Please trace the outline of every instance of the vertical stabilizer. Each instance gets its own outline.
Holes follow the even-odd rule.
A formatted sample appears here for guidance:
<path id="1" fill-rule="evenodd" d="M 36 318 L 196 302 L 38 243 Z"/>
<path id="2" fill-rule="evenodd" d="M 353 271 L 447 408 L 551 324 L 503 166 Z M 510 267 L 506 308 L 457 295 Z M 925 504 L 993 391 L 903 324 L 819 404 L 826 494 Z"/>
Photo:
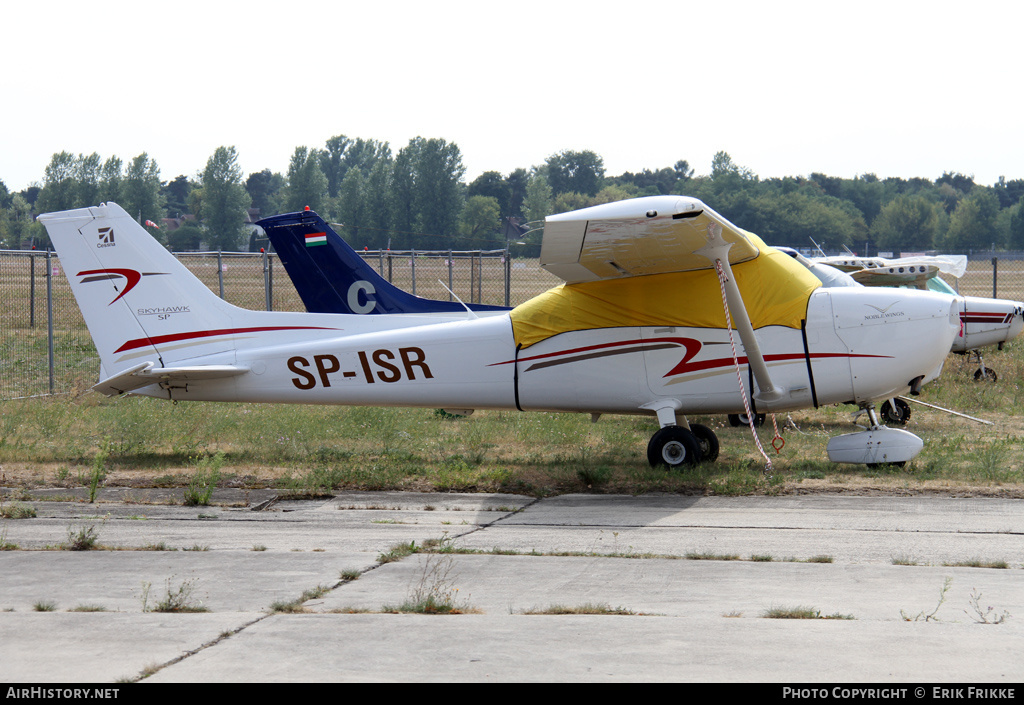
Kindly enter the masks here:
<path id="1" fill-rule="evenodd" d="M 320 330 L 336 336 L 341 317 L 327 317 L 332 327 L 324 326 L 324 317 L 309 317 L 305 314 L 256 312 L 238 308 L 221 300 L 117 204 L 109 203 L 100 206 L 40 215 L 38 220 L 46 226 L 101 358 L 103 376 L 113 377 L 144 363 L 165 369 L 186 360 L 193 364 L 231 364 L 241 340 L 253 346 L 280 339 L 282 330 Z"/>
<path id="2" fill-rule="evenodd" d="M 259 221 L 284 265 L 307 310 L 316 313 L 377 314 L 466 315 L 466 307 L 475 312 L 502 312 L 510 310 L 504 307 L 427 299 L 415 296 L 396 287 L 381 276 L 369 265 L 315 211 L 303 211 L 273 216 Z"/>

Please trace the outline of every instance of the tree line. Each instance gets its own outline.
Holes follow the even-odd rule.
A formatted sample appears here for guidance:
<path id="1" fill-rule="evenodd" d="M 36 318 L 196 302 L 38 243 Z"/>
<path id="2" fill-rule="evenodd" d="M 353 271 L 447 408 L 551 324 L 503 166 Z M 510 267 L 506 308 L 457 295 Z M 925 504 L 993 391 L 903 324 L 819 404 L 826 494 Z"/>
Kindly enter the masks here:
<path id="1" fill-rule="evenodd" d="M 543 164 L 515 169 L 507 174 L 488 170 L 467 184 L 459 146 L 442 139 L 416 137 L 395 153 L 387 142 L 336 135 L 320 147 L 296 147 L 285 174 L 264 170 L 243 175 L 235 147 L 219 147 L 195 176 L 162 181 L 157 163 L 146 152 L 125 163 L 119 158 L 55 152 L 38 183 L 14 194 L 0 180 L 0 248 L 48 247 L 46 232 L 34 219 L 35 214 L 116 201 L 142 223 L 158 224 L 172 217 L 177 228 L 146 226 L 167 246 L 176 251 L 200 249 L 247 250 L 247 218 L 311 208 L 334 224 L 355 248 L 487 249 L 511 246 L 516 254 L 537 256 L 545 215 L 645 195 L 676 194 L 697 197 L 735 224 L 761 236 L 768 244 L 804 248 L 815 242 L 834 251 L 844 246 L 858 253 L 939 251 L 957 253 L 991 250 L 1024 250 L 1024 180 L 1000 180 L 991 186 L 974 183 L 973 177 L 949 171 L 936 178 L 879 178 L 869 173 L 846 179 L 813 172 L 810 176 L 761 178 L 723 152 L 715 154 L 709 175 L 696 175 L 685 159 L 663 168 L 608 176 L 601 157 L 594 152 L 565 150 L 549 156 Z"/>

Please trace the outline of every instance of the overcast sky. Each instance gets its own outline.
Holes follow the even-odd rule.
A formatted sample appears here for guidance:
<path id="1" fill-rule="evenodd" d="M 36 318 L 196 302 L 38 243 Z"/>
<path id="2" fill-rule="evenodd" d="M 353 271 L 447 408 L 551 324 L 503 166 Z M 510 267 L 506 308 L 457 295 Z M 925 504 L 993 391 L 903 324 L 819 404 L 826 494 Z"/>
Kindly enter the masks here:
<path id="1" fill-rule="evenodd" d="M 1024 178 L 1021 73 L 1024 2 L 863 1 L 852 3 L 814 2 L 530 0 L 494 4 L 456 0 L 367 2 L 301 0 L 231 3 L 222 0 L 150 2 L 36 0 L 31 3 L 5 3 L 0 51 L 0 177 L 13 192 L 39 180 L 55 151 L 131 158 L 145 151 L 158 163 L 163 180 L 198 174 L 218 145 L 235 145 L 245 174 L 267 168 L 284 173 L 295 146 L 321 147 L 334 134 L 388 141 L 395 153 L 415 136 L 445 138 L 461 147 L 467 182 L 488 169 L 504 173 L 537 165 L 558 151 L 591 149 L 603 157 L 607 175 L 665 167 L 685 158 L 699 175 L 709 173 L 713 154 L 723 150 L 762 178 L 823 173 L 848 179 L 860 174 L 935 178 L 948 170 L 973 175 L 978 183 Z"/>

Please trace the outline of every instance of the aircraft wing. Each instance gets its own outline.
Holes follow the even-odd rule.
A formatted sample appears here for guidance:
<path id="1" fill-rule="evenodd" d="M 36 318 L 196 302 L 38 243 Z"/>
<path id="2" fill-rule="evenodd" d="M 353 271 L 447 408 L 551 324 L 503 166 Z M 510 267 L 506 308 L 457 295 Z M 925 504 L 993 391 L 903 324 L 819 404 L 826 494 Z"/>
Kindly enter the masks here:
<path id="1" fill-rule="evenodd" d="M 858 282 L 866 286 L 898 287 L 903 286 L 912 286 L 923 289 L 927 287 L 927 281 L 937 275 L 940 270 L 936 265 L 916 264 L 907 266 L 894 266 L 863 269 L 849 272 L 850 276 Z"/>
<path id="2" fill-rule="evenodd" d="M 108 396 L 117 396 L 139 388 L 166 381 L 185 382 L 230 377 L 240 375 L 249 371 L 247 367 L 241 367 L 225 365 L 213 365 L 182 367 L 158 367 L 149 361 L 123 371 L 96 384 L 92 389 Z"/>
<path id="3" fill-rule="evenodd" d="M 725 241 L 730 244 L 729 263 L 735 264 L 756 258 L 764 245 L 758 238 L 734 225 L 697 199 L 680 196 L 652 196 L 596 206 L 546 217 L 540 261 L 541 266 L 568 283 L 572 283 L 712 268 L 711 259 L 696 252 L 708 244 L 708 227 L 718 226 Z"/>
<path id="4" fill-rule="evenodd" d="M 846 272 L 852 272 L 864 269 L 885 269 L 895 267 L 913 267 L 918 266 L 933 267 L 939 272 L 958 278 L 964 277 L 967 266 L 967 257 L 962 255 L 940 255 L 934 256 L 916 255 L 899 258 L 840 256 L 814 258 L 815 261 L 832 266 Z"/>

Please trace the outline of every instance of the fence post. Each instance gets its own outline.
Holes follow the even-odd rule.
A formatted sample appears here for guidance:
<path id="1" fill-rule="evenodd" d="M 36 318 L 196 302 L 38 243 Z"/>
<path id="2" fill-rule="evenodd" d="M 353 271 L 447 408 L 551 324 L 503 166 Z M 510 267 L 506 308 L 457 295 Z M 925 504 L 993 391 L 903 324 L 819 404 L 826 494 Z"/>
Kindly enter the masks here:
<path id="1" fill-rule="evenodd" d="M 448 281 L 449 297 L 449 301 L 453 300 L 453 254 L 452 250 L 448 250 Z"/>
<path id="2" fill-rule="evenodd" d="M 34 266 L 35 256 L 33 253 L 29 258 L 30 262 L 30 328 L 34 329 L 35 325 L 35 264 Z"/>
<path id="3" fill-rule="evenodd" d="M 416 293 L 416 253 L 415 249 L 411 249 L 411 266 L 412 288 L 412 293 L 415 297 Z"/>
<path id="4" fill-rule="evenodd" d="M 471 278 L 470 285 L 470 303 L 477 303 L 474 298 L 476 293 L 476 272 L 475 259 L 473 253 L 469 251 L 469 261 Z"/>
<path id="5" fill-rule="evenodd" d="M 224 299 L 224 283 L 223 268 L 222 251 L 218 249 L 217 256 L 218 277 L 219 287 L 219 295 L 222 300 Z"/>
<path id="6" fill-rule="evenodd" d="M 51 250 L 47 250 L 46 257 L 47 306 L 47 326 L 48 348 L 48 365 L 49 393 L 54 395 L 55 387 L 55 372 L 54 349 L 53 322 L 52 272 Z"/>
<path id="7" fill-rule="evenodd" d="M 511 265 L 510 251 L 507 243 L 504 254 L 504 274 L 505 280 L 504 285 L 504 303 L 505 307 L 510 307 L 510 287 Z"/>
<path id="8" fill-rule="evenodd" d="M 997 258 L 993 257 L 991 260 L 993 271 L 993 290 L 992 297 L 993 299 L 997 298 Z"/>
<path id="9" fill-rule="evenodd" d="M 265 285 L 265 310 L 270 311 L 271 309 L 271 298 L 269 266 L 269 255 L 264 248 L 262 253 L 263 257 L 264 287 Z"/>

